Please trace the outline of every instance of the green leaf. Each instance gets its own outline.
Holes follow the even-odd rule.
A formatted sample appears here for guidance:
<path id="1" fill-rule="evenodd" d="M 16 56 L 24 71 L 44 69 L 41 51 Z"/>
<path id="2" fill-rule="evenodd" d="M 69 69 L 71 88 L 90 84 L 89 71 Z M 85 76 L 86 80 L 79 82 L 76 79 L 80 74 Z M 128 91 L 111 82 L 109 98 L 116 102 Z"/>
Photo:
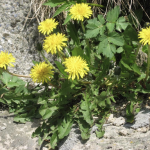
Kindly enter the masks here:
<path id="1" fill-rule="evenodd" d="M 88 99 L 89 97 L 88 93 L 84 94 L 86 95 L 83 94 L 83 99 L 84 97 L 85 101 L 82 101 L 80 106 L 81 108 L 81 110 L 79 111 L 81 111 L 86 122 L 90 124 L 90 126 L 93 122 L 92 115 L 91 117 L 90 103 Z"/>
<path id="2" fill-rule="evenodd" d="M 16 122 L 23 123 L 24 123 L 30 120 L 27 116 L 29 114 L 26 113 L 24 114 L 23 114 L 15 116 L 13 120 Z"/>
<path id="3" fill-rule="evenodd" d="M 64 25 L 68 23 L 71 19 L 71 14 L 70 16 L 69 12 L 63 24 Z"/>
<path id="4" fill-rule="evenodd" d="M 0 88 L 0 96 L 3 94 L 8 92 L 9 90 L 7 88 L 3 87 L 4 88 Z"/>
<path id="5" fill-rule="evenodd" d="M 73 88 L 73 84 L 68 80 L 67 80 L 63 82 L 62 85 L 60 92 L 62 95 L 67 95 L 72 93 L 73 89 L 71 88 Z"/>
<path id="6" fill-rule="evenodd" d="M 96 37 L 99 33 L 99 28 L 98 28 L 91 30 L 87 30 L 85 35 L 87 39 L 90 38 Z"/>
<path id="7" fill-rule="evenodd" d="M 50 0 L 47 2 L 42 4 L 48 6 L 55 7 L 67 1 L 64 0 Z"/>
<path id="8" fill-rule="evenodd" d="M 78 121 L 79 128 L 81 132 L 81 136 L 83 140 L 89 139 L 90 135 L 90 125 L 84 120 L 80 118 Z"/>
<path id="9" fill-rule="evenodd" d="M 88 28 L 88 30 L 86 32 L 85 37 L 88 38 L 92 38 L 97 36 L 98 34 L 103 35 L 105 30 L 105 26 L 99 21 L 97 21 L 97 18 L 92 19 L 88 20 L 88 25 L 87 23 L 86 28 Z"/>
<path id="10" fill-rule="evenodd" d="M 99 85 L 97 88 L 97 85 L 92 84 L 90 85 L 91 87 L 92 93 L 96 96 L 98 96 L 99 92 Z"/>
<path id="11" fill-rule="evenodd" d="M 120 36 L 117 32 L 113 32 L 109 34 L 108 37 L 108 41 L 118 46 L 123 46 L 124 44 L 124 40 L 122 36 Z"/>
<path id="12" fill-rule="evenodd" d="M 16 95 L 18 93 L 22 93 L 22 91 L 25 95 L 26 94 L 28 93 L 28 89 L 24 86 L 26 85 L 18 85 L 20 86 L 16 87 L 15 91 Z"/>
<path id="13" fill-rule="evenodd" d="M 77 31 L 73 23 L 71 22 L 70 21 L 67 25 L 67 32 L 71 38 L 72 38 L 76 45 L 79 45 L 80 42 L 78 36 Z"/>
<path id="14" fill-rule="evenodd" d="M 96 131 L 96 135 L 98 138 L 102 138 L 105 132 L 106 131 Z"/>
<path id="15" fill-rule="evenodd" d="M 47 101 L 41 97 L 39 97 L 38 100 L 37 104 L 47 104 Z"/>
<path id="16" fill-rule="evenodd" d="M 66 9 L 66 8 L 71 6 L 73 4 L 71 3 L 65 3 L 59 7 L 55 12 L 53 16 L 54 17 L 58 15 Z"/>
<path id="17" fill-rule="evenodd" d="M 68 77 L 67 73 L 64 71 L 65 69 L 62 64 L 58 61 L 55 61 L 55 63 L 57 66 L 59 70 L 64 76 Z"/>
<path id="18" fill-rule="evenodd" d="M 21 79 L 17 78 L 19 77 L 13 76 L 12 75 L 11 82 L 16 82 Z"/>
<path id="19" fill-rule="evenodd" d="M 104 91 L 103 92 L 102 91 L 100 95 L 96 97 L 97 100 L 97 104 L 101 107 L 106 107 L 106 103 L 105 102 L 107 98 L 107 93 L 108 92 Z"/>
<path id="20" fill-rule="evenodd" d="M 33 137 L 39 136 L 42 131 L 42 128 L 40 126 L 37 128 L 36 129 L 32 134 L 32 138 Z"/>
<path id="21" fill-rule="evenodd" d="M 128 69 L 132 71 L 132 70 L 129 65 L 124 62 L 123 61 L 122 59 L 121 61 L 120 61 L 123 66 Z"/>
<path id="22" fill-rule="evenodd" d="M 107 22 L 106 25 L 107 29 L 108 27 L 109 32 L 112 32 L 113 31 L 115 27 L 115 23 L 111 23 Z"/>
<path id="23" fill-rule="evenodd" d="M 109 97 L 108 99 L 107 97 L 106 102 L 108 105 L 111 105 L 111 101 Z"/>
<path id="24" fill-rule="evenodd" d="M 54 106 L 50 107 L 50 108 L 45 105 L 42 105 L 40 109 L 39 108 L 39 112 L 43 119 L 47 119 L 51 117 L 55 112 L 55 111 L 59 109 L 59 107 Z"/>
<path id="25" fill-rule="evenodd" d="M 10 88 L 20 85 L 18 83 L 12 82 L 8 82 L 7 85 L 8 88 Z"/>
<path id="26" fill-rule="evenodd" d="M 98 39 L 102 42 L 100 42 L 98 47 L 97 52 L 99 54 L 101 53 L 107 57 L 109 57 L 111 59 L 114 55 L 116 52 L 116 47 L 115 45 L 119 46 L 123 46 L 124 45 L 124 41 L 123 37 L 118 34 L 119 33 L 113 32 L 107 35 L 108 36 L 104 35 L 102 36 Z"/>
<path id="27" fill-rule="evenodd" d="M 98 130 L 96 130 L 96 136 L 99 138 L 103 137 L 103 136 L 105 132 L 103 129 L 103 125 L 105 121 L 104 117 L 105 119 L 105 115 L 103 114 L 104 115 L 102 119 L 98 121 L 100 122 L 97 123 L 100 123 L 95 125 L 98 127 Z"/>
<path id="28" fill-rule="evenodd" d="M 40 63 L 37 61 L 32 60 L 32 63 L 35 65 Z"/>
<path id="29" fill-rule="evenodd" d="M 140 68 L 136 65 L 138 64 L 133 64 L 131 67 L 133 70 L 135 72 L 140 75 L 141 75 L 141 73 Z"/>
<path id="30" fill-rule="evenodd" d="M 115 8 L 109 11 L 108 12 L 106 16 L 106 20 L 109 22 L 110 22 L 114 23 L 112 22 L 116 23 L 114 22 L 118 19 L 120 12 L 120 7 L 119 6 L 115 6 L 117 7 L 113 7 Z"/>
<path id="31" fill-rule="evenodd" d="M 62 139 L 69 134 L 70 131 L 73 123 L 72 116 L 65 116 L 65 118 L 64 118 L 62 123 L 58 126 L 58 135 L 59 139 Z"/>
<path id="32" fill-rule="evenodd" d="M 98 19 L 102 25 L 103 24 L 105 23 L 105 20 L 103 15 L 98 15 Z"/>
<path id="33" fill-rule="evenodd" d="M 116 102 L 113 96 L 111 96 L 110 98 L 115 104 Z"/>
<path id="34" fill-rule="evenodd" d="M 79 56 L 83 57 L 84 53 L 83 49 L 80 48 L 82 47 L 77 46 L 79 47 L 75 47 L 72 51 L 72 56 Z"/>
<path id="35" fill-rule="evenodd" d="M 54 149 L 57 145 L 58 141 L 58 135 L 57 130 L 52 136 L 50 140 L 51 147 Z"/>
<path id="36" fill-rule="evenodd" d="M 123 33 L 124 37 L 130 41 L 130 42 L 133 41 L 139 41 L 138 38 L 138 34 L 136 30 L 130 25 L 128 26 L 127 27 Z"/>
<path id="37" fill-rule="evenodd" d="M 7 101 L 4 100 L 0 98 L 0 103 L 6 104 L 7 106 Z"/>
<path id="38" fill-rule="evenodd" d="M 116 54 L 116 49 L 115 45 L 114 45 L 110 43 L 109 43 L 108 39 L 106 39 L 101 42 L 100 43 L 98 47 L 97 53 L 100 54 L 101 53 L 107 57 L 109 57 L 111 59 L 114 55 L 115 52 Z"/>
<path id="39" fill-rule="evenodd" d="M 138 79 L 137 78 L 138 82 L 142 80 L 143 79 L 145 79 L 146 75 L 147 74 L 142 73 Z"/>
<path id="40" fill-rule="evenodd" d="M 144 53 L 148 53 L 148 44 L 144 45 L 143 44 L 142 50 Z"/>
<path id="41" fill-rule="evenodd" d="M 124 52 L 123 51 L 123 47 L 119 47 L 116 51 L 118 53 Z"/>
<path id="42" fill-rule="evenodd" d="M 132 123 L 134 122 L 134 114 L 133 110 L 134 106 L 134 104 L 131 100 L 131 103 L 126 106 L 126 114 L 127 122 Z"/>
<path id="43" fill-rule="evenodd" d="M 116 31 L 117 29 L 120 33 L 122 30 L 125 30 L 129 24 L 130 23 L 126 22 L 125 17 L 122 17 L 118 18 L 118 19 L 116 23 Z"/>
<path id="44" fill-rule="evenodd" d="M 11 78 L 11 75 L 5 72 L 3 72 L 2 75 L 1 79 L 3 83 L 7 85 Z"/>

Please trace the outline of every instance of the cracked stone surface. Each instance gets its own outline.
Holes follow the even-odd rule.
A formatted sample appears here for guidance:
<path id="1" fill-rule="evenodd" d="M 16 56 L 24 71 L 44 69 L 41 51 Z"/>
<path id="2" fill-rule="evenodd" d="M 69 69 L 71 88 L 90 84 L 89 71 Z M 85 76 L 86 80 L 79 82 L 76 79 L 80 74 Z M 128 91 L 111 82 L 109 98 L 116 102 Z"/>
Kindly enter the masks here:
<path id="1" fill-rule="evenodd" d="M 149 150 L 150 148 L 150 124 L 149 120 L 150 118 L 149 113 L 150 115 L 150 109 L 146 108 L 142 110 L 135 116 L 135 123 L 131 124 L 125 122 L 125 118 L 121 117 L 115 117 L 111 114 L 108 120 L 108 124 L 104 124 L 105 132 L 104 137 L 99 139 L 98 137 L 97 139 L 95 132 L 97 128 L 94 126 L 92 129 L 91 135 L 89 140 L 85 141 L 82 140 L 80 135 L 80 131 L 75 125 L 72 129 L 69 135 L 59 143 L 58 148 L 59 146 L 59 150 L 108 150 L 106 149 L 113 150 Z"/>
<path id="2" fill-rule="evenodd" d="M 28 122 L 24 124 L 21 124 L 13 122 L 13 119 L 14 115 L 11 115 L 7 112 L 9 111 L 0 111 L 0 150 L 47 150 L 47 148 L 43 146 L 39 146 L 38 143 L 38 138 L 32 138 L 31 136 L 32 134 L 35 130 L 40 124 L 40 121 L 36 119 L 32 122 Z"/>

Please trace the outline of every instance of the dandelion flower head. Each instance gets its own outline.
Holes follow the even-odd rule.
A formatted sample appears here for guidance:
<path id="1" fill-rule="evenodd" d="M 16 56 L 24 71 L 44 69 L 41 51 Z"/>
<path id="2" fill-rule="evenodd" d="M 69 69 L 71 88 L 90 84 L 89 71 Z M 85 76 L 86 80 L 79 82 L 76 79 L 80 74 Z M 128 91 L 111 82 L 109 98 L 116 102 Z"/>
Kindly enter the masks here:
<path id="1" fill-rule="evenodd" d="M 85 60 L 84 60 L 79 56 L 71 56 L 73 57 L 66 58 L 64 62 L 62 63 L 64 64 L 66 68 L 65 71 L 69 73 L 69 78 L 68 76 L 69 80 L 71 77 L 73 81 L 77 76 L 77 79 L 79 79 L 79 74 L 82 79 L 89 70 L 88 64 L 87 64 Z"/>
<path id="2" fill-rule="evenodd" d="M 67 42 L 67 38 L 61 33 L 55 34 L 55 33 L 51 35 L 49 35 L 44 41 L 43 48 L 48 54 L 50 52 L 52 54 L 56 54 L 58 49 L 58 51 L 61 51 L 63 50 L 63 47 L 67 46 L 65 42 L 66 40 Z"/>
<path id="3" fill-rule="evenodd" d="M 150 46 L 150 27 L 148 27 L 146 28 L 141 30 L 138 35 L 139 37 L 140 39 L 141 37 L 140 43 L 142 43 L 144 45 L 149 44 Z"/>
<path id="4" fill-rule="evenodd" d="M 16 60 L 11 53 L 9 55 L 8 52 L 1 52 L 0 55 L 0 68 L 4 68 L 6 70 L 7 65 L 8 66 L 10 66 L 14 67 L 15 66 L 11 63 L 16 61 L 14 60 Z"/>
<path id="5" fill-rule="evenodd" d="M 45 21 L 41 22 L 39 26 L 38 27 L 39 32 L 43 33 L 45 36 L 47 34 L 48 35 L 55 29 L 58 24 L 58 22 L 55 22 L 55 19 L 50 18 L 52 19 L 46 19 Z"/>
<path id="6" fill-rule="evenodd" d="M 71 18 L 75 20 L 79 20 L 83 21 L 85 17 L 86 18 L 89 18 L 92 14 L 92 12 L 91 7 L 84 3 L 80 3 L 82 4 L 77 4 L 72 7 L 71 6 L 70 13 L 72 16 Z"/>
<path id="7" fill-rule="evenodd" d="M 52 79 L 54 72 L 53 74 L 52 68 L 53 70 L 52 66 L 49 65 L 44 62 L 40 62 L 40 63 L 35 65 L 31 70 L 31 74 L 30 75 L 34 82 L 41 83 L 41 82 L 44 83 L 45 82 L 46 83 L 51 80 L 51 77 Z"/>

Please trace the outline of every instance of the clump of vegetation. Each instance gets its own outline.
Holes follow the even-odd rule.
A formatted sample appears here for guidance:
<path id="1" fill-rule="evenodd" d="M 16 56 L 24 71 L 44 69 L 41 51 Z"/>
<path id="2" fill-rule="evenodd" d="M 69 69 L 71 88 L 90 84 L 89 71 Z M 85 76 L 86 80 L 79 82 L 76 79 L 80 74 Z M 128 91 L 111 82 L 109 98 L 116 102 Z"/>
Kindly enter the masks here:
<path id="1" fill-rule="evenodd" d="M 73 0 L 68 2 L 64 0 L 51 0 L 44 4 L 53 7 L 61 5 L 55 12 L 53 17 L 55 17 L 65 10 L 67 12 L 67 16 L 63 24 L 65 27 L 62 34 L 60 29 L 58 26 L 59 22 L 52 17 L 41 22 L 38 28 L 39 32 L 45 35 L 44 43 L 39 43 L 38 50 L 45 60 L 44 62 L 37 62 L 33 61 L 34 65 L 29 76 L 23 76 L 15 74 L 8 71 L 7 67 L 16 60 L 12 55 L 5 52 L 0 52 L 0 62 L 1 74 L 0 78 L 2 82 L 0 86 L 0 102 L 9 106 L 9 111 L 15 113 L 16 115 L 14 119 L 15 122 L 25 123 L 26 121 L 30 121 L 34 118 L 39 118 L 43 121 L 42 125 L 37 128 L 33 134 L 33 137 L 38 136 L 40 145 L 45 140 L 49 140 L 52 148 L 56 147 L 59 141 L 69 134 L 71 128 L 74 123 L 77 124 L 81 132 L 81 137 L 85 140 L 90 137 L 90 131 L 92 126 L 96 125 L 98 129 L 96 132 L 97 137 L 101 138 L 104 134 L 103 125 L 107 116 L 116 109 L 111 105 L 121 96 L 127 101 L 126 112 L 127 122 L 133 123 L 134 119 L 134 112 L 137 112 L 141 109 L 134 106 L 143 102 L 139 97 L 139 93 L 149 93 L 150 88 L 149 79 L 150 55 L 150 27 L 141 30 L 138 34 L 131 23 L 123 16 L 121 14 L 119 5 L 108 11 L 106 15 L 98 15 L 92 18 L 92 7 L 103 7 L 100 5 L 78 0 L 77 2 Z M 136 62 L 137 55 L 141 47 L 143 52 L 147 53 L 147 63 L 145 62 L 140 67 Z M 40 83 L 31 90 L 29 90 L 29 82 L 28 84 L 17 77 L 29 77 L 33 79 L 33 82 Z M 49 53 L 58 57 L 60 61 L 55 61 L 53 65 L 44 55 L 44 52 Z M 41 83 L 44 88 L 41 92 Z"/>

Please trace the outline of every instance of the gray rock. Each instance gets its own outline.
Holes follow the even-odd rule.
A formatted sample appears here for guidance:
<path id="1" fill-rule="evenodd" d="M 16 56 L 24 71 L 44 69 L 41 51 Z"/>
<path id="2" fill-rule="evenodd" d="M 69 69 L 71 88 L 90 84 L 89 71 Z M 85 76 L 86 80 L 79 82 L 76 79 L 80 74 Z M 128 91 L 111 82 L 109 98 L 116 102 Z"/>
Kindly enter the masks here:
<path id="1" fill-rule="evenodd" d="M 115 115 L 111 114 L 109 117 L 107 122 L 109 123 L 113 123 L 111 124 L 118 126 L 125 124 L 125 118 L 123 117 L 119 117 L 117 118 L 113 116 Z"/>
<path id="2" fill-rule="evenodd" d="M 136 130 L 132 129 L 125 128 L 121 126 L 122 127 L 112 126 L 106 126 L 105 129 L 105 135 L 109 135 L 111 137 L 107 138 L 104 137 L 100 139 L 96 137 L 95 133 L 92 133 L 89 140 L 85 141 L 82 140 L 79 134 L 74 131 L 79 130 L 75 127 L 73 127 L 68 137 L 67 137 L 60 142 L 58 146 L 59 150 L 107 150 L 105 149 L 118 150 L 120 149 L 125 150 L 130 150 L 128 149 L 134 150 L 139 149 L 139 148 L 143 150 L 145 149 L 145 150 L 150 148 L 150 140 L 146 140 L 150 138 L 150 131 L 149 131 L 146 133 L 136 132 Z M 126 136 L 120 135 L 119 134 L 120 131 L 124 133 L 126 132 L 127 134 Z"/>
<path id="3" fill-rule="evenodd" d="M 150 126 L 150 109 L 146 108 L 142 110 L 135 116 L 135 123 L 134 124 L 130 124 L 128 123 L 124 125 L 126 127 L 135 129 L 140 128 L 146 126 Z"/>
<path id="4" fill-rule="evenodd" d="M 42 42 L 42 38 L 39 35 L 37 27 L 38 27 L 38 24 L 36 20 L 37 19 L 27 19 L 27 14 L 29 18 L 32 18 L 33 15 L 30 10 L 31 2 L 30 0 L 23 0 L 25 1 L 15 0 L 10 1 L 8 0 L 1 0 L 0 3 L 0 11 L 1 15 L 0 20 L 0 51 L 6 51 L 13 54 L 13 55 L 16 59 L 16 61 L 14 64 L 15 68 L 9 67 L 8 68 L 9 70 L 15 74 L 28 75 L 30 74 L 30 70 L 33 65 L 32 60 L 37 61 L 44 61 L 42 57 L 41 57 L 36 49 L 37 44 L 38 42 Z M 53 60 L 51 54 L 49 54 L 45 53 L 46 57 L 51 61 L 49 62 L 53 62 Z M 27 81 L 31 81 L 31 79 L 29 78 L 21 78 Z"/>
<path id="5" fill-rule="evenodd" d="M 111 114 L 107 122 L 108 124 L 104 124 L 105 132 L 104 137 L 100 139 L 97 138 L 94 132 L 98 129 L 94 126 L 91 130 L 91 135 L 89 140 L 85 141 L 84 142 L 81 138 L 79 129 L 76 126 L 72 128 L 71 132 L 70 132 L 69 136 L 64 139 L 58 144 L 59 150 L 73 150 L 77 149 L 82 150 L 93 150 L 97 149 L 100 150 L 111 149 L 120 150 L 118 149 L 126 150 L 133 149 L 131 150 L 137 149 L 141 149 L 145 150 L 150 148 L 150 140 L 146 140 L 150 138 L 150 133 L 149 128 L 147 128 L 148 123 L 149 125 L 149 116 L 150 110 L 146 109 L 142 109 L 135 117 L 135 122 L 136 123 L 132 124 L 127 123 L 122 126 L 122 123 L 118 124 L 118 126 L 116 126 L 115 122 L 118 118 L 116 118 Z M 121 117 L 120 116 L 118 120 L 122 120 Z M 78 131 L 77 133 L 74 131 Z"/>
<path id="6" fill-rule="evenodd" d="M 143 127 L 142 128 L 138 128 L 137 131 L 139 132 L 146 133 L 149 129 L 150 128 Z"/>
<path id="7" fill-rule="evenodd" d="M 125 128 L 124 130 L 120 130 L 119 133 L 119 135 L 124 136 L 128 135 L 129 134 Z"/>
<path id="8" fill-rule="evenodd" d="M 13 122 L 13 120 L 14 114 L 13 116 L 8 113 L 8 111 L 0 111 L 0 122 L 4 122 L 1 124 L 5 126 L 2 127 L 8 127 L 4 129 L 6 130 L 0 130 L 0 150 L 43 150 L 43 148 L 46 150 L 48 150 L 49 149 L 43 146 L 42 147 L 38 145 L 38 138 L 32 138 L 32 134 L 35 130 L 40 124 L 40 120 L 35 119 L 33 122 L 28 122 L 24 124 L 20 124 Z"/>

